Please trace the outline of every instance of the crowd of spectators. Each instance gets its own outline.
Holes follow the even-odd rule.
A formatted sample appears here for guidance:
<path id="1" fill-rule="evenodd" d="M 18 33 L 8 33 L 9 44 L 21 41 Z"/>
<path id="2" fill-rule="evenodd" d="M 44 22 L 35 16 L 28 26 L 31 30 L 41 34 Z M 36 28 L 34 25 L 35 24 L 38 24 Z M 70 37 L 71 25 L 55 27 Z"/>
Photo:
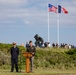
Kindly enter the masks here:
<path id="1" fill-rule="evenodd" d="M 42 48 L 51 47 L 50 42 L 47 42 L 37 45 L 34 46 Z M 25 47 L 28 48 L 29 47 L 29 43 L 27 41 Z"/>
<path id="2" fill-rule="evenodd" d="M 58 43 L 52 43 L 52 44 L 51 46 L 50 42 L 44 42 L 43 38 L 41 37 L 37 34 L 34 36 L 35 42 L 36 43 L 34 43 L 36 47 L 44 48 L 48 47 L 59 48 L 64 48 L 68 49 L 75 48 L 75 46 L 70 44 L 62 43 L 58 45 Z M 30 45 L 28 44 L 30 43 L 26 42 L 26 48 Z"/>
<path id="3" fill-rule="evenodd" d="M 52 46 L 53 48 L 57 48 L 57 47 L 61 48 L 72 49 L 70 48 L 75 48 L 75 46 L 70 44 L 62 43 L 59 45 L 56 43 L 57 44 L 53 43 Z"/>
<path id="4" fill-rule="evenodd" d="M 70 44 L 63 43 L 62 42 L 59 46 L 58 43 L 52 43 L 52 44 L 51 46 L 50 42 L 45 42 L 35 47 L 45 48 L 49 47 L 58 48 L 63 48 L 68 49 L 75 48 L 75 46 Z M 26 49 L 29 45 L 29 43 L 27 41 L 25 47 L 26 45 Z"/>
<path id="5" fill-rule="evenodd" d="M 75 46 L 70 44 L 65 44 L 67 43 L 63 44 L 65 43 L 61 43 L 60 47 L 63 48 L 69 48 L 67 49 L 75 48 Z"/>

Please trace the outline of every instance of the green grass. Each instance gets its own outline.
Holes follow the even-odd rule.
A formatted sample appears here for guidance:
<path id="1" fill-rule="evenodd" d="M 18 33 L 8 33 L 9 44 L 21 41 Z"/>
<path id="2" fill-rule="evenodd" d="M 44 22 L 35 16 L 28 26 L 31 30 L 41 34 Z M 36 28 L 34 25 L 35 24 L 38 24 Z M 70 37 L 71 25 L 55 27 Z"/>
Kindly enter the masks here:
<path id="1" fill-rule="evenodd" d="M 37 50 L 41 50 L 54 52 L 62 52 L 69 51 L 69 49 L 61 48 L 36 48 Z"/>
<path id="2" fill-rule="evenodd" d="M 16 73 L 15 70 L 12 74 L 10 71 L 11 70 L 8 70 L 0 69 L 0 75 L 76 75 L 76 70 L 66 70 L 54 69 L 36 69 L 35 68 L 34 73 L 26 73 L 25 70 L 20 71 L 22 72 Z"/>
<path id="3" fill-rule="evenodd" d="M 21 65 L 23 70 L 21 71 L 23 72 L 16 73 L 15 70 L 12 74 L 10 71 L 11 66 L 10 65 L 10 47 L 13 45 L 5 44 L 0 44 L 0 52 L 1 50 L 0 54 L 1 52 L 0 57 L 1 60 L 0 63 L 1 61 L 0 66 L 0 75 L 76 75 L 76 49 L 71 49 L 71 50 L 63 48 L 37 48 L 36 55 L 35 54 L 35 58 L 34 62 L 35 60 L 34 66 L 35 64 L 35 68 L 34 73 L 26 73 L 24 69 L 25 69 L 25 60 L 24 62 L 25 58 L 24 59 L 23 55 L 21 55 L 22 63 Z M 22 52 L 26 50 L 24 47 L 18 47 L 20 48 L 20 52 Z M 2 65 L 2 61 L 6 62 L 5 63 L 5 65 Z M 19 67 L 20 65 L 20 58 L 19 60 Z M 3 59 L 5 60 L 2 60 Z"/>

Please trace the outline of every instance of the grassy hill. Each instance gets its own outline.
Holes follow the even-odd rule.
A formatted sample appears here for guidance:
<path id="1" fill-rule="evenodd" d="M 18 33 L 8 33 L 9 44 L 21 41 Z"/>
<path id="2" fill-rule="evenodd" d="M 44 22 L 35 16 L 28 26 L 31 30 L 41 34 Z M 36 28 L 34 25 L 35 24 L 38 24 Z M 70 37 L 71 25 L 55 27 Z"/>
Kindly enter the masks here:
<path id="1" fill-rule="evenodd" d="M 72 50 L 61 48 L 37 48 L 34 62 L 34 67 L 37 68 L 41 68 L 45 69 L 47 68 L 50 69 L 48 68 L 53 69 L 76 69 L 76 49 L 70 49 Z M 10 44 L 4 44 L 0 43 L 0 68 L 9 68 L 10 64 L 11 64 L 10 61 L 10 48 L 13 46 Z M 25 59 L 22 54 L 22 52 L 26 51 L 26 49 L 24 47 L 18 46 L 20 50 L 19 61 L 19 68 L 26 68 L 24 67 L 25 65 Z"/>

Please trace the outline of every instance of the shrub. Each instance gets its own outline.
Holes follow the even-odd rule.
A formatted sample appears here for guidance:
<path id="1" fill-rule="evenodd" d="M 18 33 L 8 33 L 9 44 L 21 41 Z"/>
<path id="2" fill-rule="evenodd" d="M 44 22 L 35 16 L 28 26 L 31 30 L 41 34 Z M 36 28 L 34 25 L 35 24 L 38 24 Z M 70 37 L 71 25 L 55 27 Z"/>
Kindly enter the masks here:
<path id="1" fill-rule="evenodd" d="M 55 49 L 51 48 L 37 48 L 37 49 L 34 62 L 34 67 L 37 68 L 49 68 L 64 69 L 68 69 L 72 68 L 72 69 L 76 68 L 76 49 L 65 50 L 60 48 L 60 49 L 53 48 Z M 10 62 L 10 50 L 11 44 L 1 44 L 0 42 L 0 66 L 4 65 L 3 64 L 8 65 L 12 64 Z M 25 60 L 26 62 L 25 58 L 25 56 L 24 58 L 22 53 L 27 50 L 23 47 L 22 46 L 18 46 L 20 50 L 19 58 L 18 62 L 20 71 L 23 67 L 24 65 L 25 67 Z"/>

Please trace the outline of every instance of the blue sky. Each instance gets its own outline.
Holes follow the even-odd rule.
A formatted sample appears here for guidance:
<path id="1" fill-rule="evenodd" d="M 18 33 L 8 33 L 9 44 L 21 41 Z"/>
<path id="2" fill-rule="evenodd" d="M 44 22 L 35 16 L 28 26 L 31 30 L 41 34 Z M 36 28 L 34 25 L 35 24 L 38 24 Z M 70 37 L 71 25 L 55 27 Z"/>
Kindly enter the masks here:
<path id="1" fill-rule="evenodd" d="M 76 29 L 76 9 L 75 11 L 76 7 L 76 0 L 0 0 L 0 42 L 3 43 L 12 43 L 14 41 L 18 43 L 16 44 L 19 44 L 24 43 L 24 44 L 30 40 L 35 41 L 34 36 L 35 34 L 39 34 L 39 36 L 41 36 L 44 40 L 46 42 L 48 38 L 47 37 L 48 29 L 47 25 L 48 27 L 48 15 L 47 8 L 48 10 L 47 4 L 49 3 L 55 5 L 55 6 L 60 5 L 64 7 L 68 10 L 69 13 L 67 15 L 62 13 L 60 15 L 60 19 L 59 17 L 60 23 L 60 43 L 63 43 L 72 44 L 76 46 L 76 33 L 75 35 Z M 50 43 L 56 43 L 57 41 L 57 14 L 52 12 L 50 12 Z"/>

